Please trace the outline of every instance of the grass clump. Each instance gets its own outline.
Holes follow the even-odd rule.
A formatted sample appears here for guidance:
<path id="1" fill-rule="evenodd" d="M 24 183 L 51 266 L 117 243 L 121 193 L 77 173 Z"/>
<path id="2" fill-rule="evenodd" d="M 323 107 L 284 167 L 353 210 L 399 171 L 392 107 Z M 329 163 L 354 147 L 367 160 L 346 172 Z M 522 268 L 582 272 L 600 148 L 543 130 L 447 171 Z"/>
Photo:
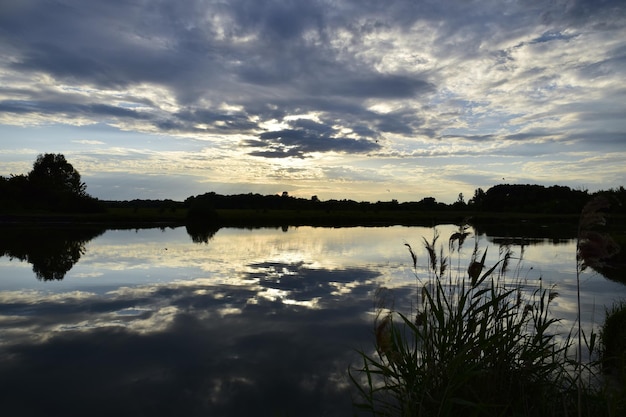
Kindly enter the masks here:
<path id="1" fill-rule="evenodd" d="M 373 415 L 412 416 L 575 416 L 584 409 L 586 415 L 609 415 L 607 404 L 599 386 L 591 382 L 592 366 L 571 357 L 574 343 L 573 330 L 566 334 L 559 334 L 559 321 L 550 314 L 550 306 L 557 294 L 554 287 L 544 287 L 540 279 L 538 285 L 530 286 L 517 277 L 506 277 L 514 254 L 504 246 L 497 262 L 491 266 L 486 265 L 486 254 L 475 245 L 467 270 L 461 266 L 460 255 L 456 267 L 450 269 L 449 262 L 455 251 L 459 252 L 468 234 L 465 226 L 449 238 L 447 257 L 442 244 L 437 248 L 438 234 L 430 241 L 424 240 L 427 265 L 419 266 L 417 255 L 411 246 L 406 244 L 412 259 L 418 289 L 414 305 L 408 312 L 379 308 L 375 324 L 376 334 L 375 352 L 360 351 L 362 366 L 351 370 L 350 376 L 359 393 L 357 407 Z M 583 375 L 588 383 L 582 383 Z M 516 269 L 519 277 L 519 263 Z"/>
<path id="2" fill-rule="evenodd" d="M 622 411 L 626 410 L 626 302 L 622 301 L 614 305 L 606 311 L 606 318 L 600 332 L 601 348 L 600 355 L 601 366 L 609 387 L 608 393 L 616 403 L 614 407 Z"/>

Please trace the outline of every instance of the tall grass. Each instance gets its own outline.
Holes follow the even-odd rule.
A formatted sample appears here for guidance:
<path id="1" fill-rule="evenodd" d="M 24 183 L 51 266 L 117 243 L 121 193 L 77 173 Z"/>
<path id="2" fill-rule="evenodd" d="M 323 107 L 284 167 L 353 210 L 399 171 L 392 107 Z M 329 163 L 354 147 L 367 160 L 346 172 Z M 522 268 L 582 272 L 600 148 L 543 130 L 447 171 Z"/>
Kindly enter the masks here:
<path id="1" fill-rule="evenodd" d="M 375 325 L 375 348 L 371 352 L 359 351 L 362 365 L 351 370 L 350 377 L 358 391 L 357 408 L 370 414 L 386 416 L 535 416 L 616 415 L 601 387 L 592 377 L 595 373 L 595 362 L 583 363 L 582 348 L 584 339 L 588 348 L 594 349 L 595 335 L 584 337 L 580 326 L 563 335 L 558 320 L 551 313 L 551 304 L 558 295 L 554 287 L 545 287 L 540 279 L 538 285 L 530 286 L 520 278 L 519 263 L 512 277 L 508 276 L 513 254 L 507 247 L 503 248 L 497 261 L 488 267 L 486 254 L 475 244 L 467 269 L 461 266 L 461 248 L 469 234 L 467 227 L 462 227 L 449 238 L 447 248 L 437 244 L 439 236 L 436 232 L 430 241 L 424 239 L 425 261 L 421 264 L 416 251 L 407 243 L 418 288 L 415 300 L 407 311 L 382 307 L 378 309 Z M 584 258 L 579 255 L 579 273 L 584 269 Z M 580 241 L 578 251 L 585 247 L 587 241 Z M 456 265 L 450 269 L 451 258 Z"/>
<path id="2" fill-rule="evenodd" d="M 626 301 L 621 301 L 615 303 L 606 310 L 606 319 L 600 331 L 601 347 L 600 355 L 603 374 L 606 376 L 607 383 L 610 388 L 607 393 L 611 397 L 611 401 L 614 408 L 623 412 L 626 408 Z"/>

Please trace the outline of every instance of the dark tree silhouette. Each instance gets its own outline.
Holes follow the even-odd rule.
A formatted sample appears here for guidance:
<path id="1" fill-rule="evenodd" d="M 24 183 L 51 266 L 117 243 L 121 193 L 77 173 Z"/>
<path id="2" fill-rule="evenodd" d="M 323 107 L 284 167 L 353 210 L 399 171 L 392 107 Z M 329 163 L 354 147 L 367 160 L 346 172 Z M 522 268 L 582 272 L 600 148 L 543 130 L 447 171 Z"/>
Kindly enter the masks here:
<path id="1" fill-rule="evenodd" d="M 555 185 L 550 187 L 546 187 L 539 185 L 526 185 L 518 184 L 512 185 L 506 184 L 502 184 L 489 188 L 480 200 L 482 210 L 489 212 L 557 213 L 563 214 L 567 213 L 572 214 L 580 213 L 585 203 L 589 200 L 590 196 L 586 191 L 578 190 L 573 190 L 568 187 Z"/>
<path id="2" fill-rule="evenodd" d="M 33 166 L 33 170 L 28 175 L 28 179 L 33 186 L 42 189 L 58 194 L 68 194 L 81 197 L 86 196 L 86 185 L 81 180 L 79 172 L 66 160 L 64 155 L 60 154 L 45 154 L 38 156 Z"/>
<path id="3" fill-rule="evenodd" d="M 82 182 L 79 172 L 66 160 L 63 154 L 47 154 L 39 155 L 33 165 L 33 169 L 26 175 L 12 175 L 8 178 L 0 177 L 0 210 L 14 211 L 35 210 L 73 212 L 93 212 L 105 210 L 101 202 L 86 193 L 86 185 Z"/>
<path id="4" fill-rule="evenodd" d="M 486 196 L 485 191 L 481 188 L 475 189 L 474 196 L 469 200 L 468 204 L 474 209 L 481 209 L 484 203 L 485 197 Z"/>

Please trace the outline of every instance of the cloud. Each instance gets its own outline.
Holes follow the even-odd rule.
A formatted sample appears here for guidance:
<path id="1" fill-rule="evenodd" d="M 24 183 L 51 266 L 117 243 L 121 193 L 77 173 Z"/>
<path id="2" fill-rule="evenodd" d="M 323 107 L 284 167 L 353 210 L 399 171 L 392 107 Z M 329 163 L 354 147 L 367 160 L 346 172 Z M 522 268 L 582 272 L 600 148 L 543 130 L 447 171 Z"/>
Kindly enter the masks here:
<path id="1" fill-rule="evenodd" d="M 435 2 L 396 1 L 386 4 L 375 1 L 252 1 L 206 2 L 202 1 L 134 3 L 33 0 L 6 6 L 0 16 L 3 33 L 0 45 L 0 124 L 23 127 L 61 125 L 88 126 L 105 124 L 121 131 L 168 137 L 172 145 L 192 154 L 202 140 L 214 159 L 229 159 L 234 166 L 254 165 L 256 172 L 270 172 L 279 161 L 319 162 L 321 157 L 366 158 L 374 165 L 376 157 L 410 158 L 414 155 L 444 155 L 470 141 L 476 153 L 489 154 L 496 143 L 517 150 L 510 142 L 524 142 L 539 148 L 556 140 L 588 151 L 599 137 L 603 152 L 623 148 L 625 102 L 624 75 L 626 68 L 626 8 L 620 0 L 561 2 L 524 1 L 509 3 L 490 1 L 473 4 L 458 0 Z M 308 118 L 320 126 L 293 123 Z M 102 137 L 92 138 L 80 133 L 81 139 L 105 141 Z M 241 177 L 240 184 L 250 183 L 250 177 Z M 19 147 L 41 148 L 41 143 Z M 143 146 L 151 147 L 151 136 Z"/>
<path id="2" fill-rule="evenodd" d="M 54 103 L 48 102 L 36 102 L 7 100 L 0 102 L 0 111 L 7 113 L 23 114 L 24 113 L 63 114 L 77 116 L 85 116 L 96 119 L 101 117 L 106 118 L 111 117 L 120 118 L 143 119 L 147 118 L 147 116 L 131 109 L 103 104 L 88 104 L 66 103 L 58 102 Z"/>
<path id="3" fill-rule="evenodd" d="M 311 153 L 320 152 L 328 152 L 363 153 L 377 150 L 381 147 L 377 142 L 365 138 L 342 135 L 335 127 L 305 119 L 298 119 L 289 123 L 293 128 L 264 132 L 259 135 L 259 139 L 246 141 L 247 146 L 255 148 L 265 148 L 266 150 L 253 151 L 249 153 L 254 156 L 275 157 L 286 157 L 293 156 L 302 158 Z"/>
<path id="4" fill-rule="evenodd" d="M 336 84 L 330 84 L 326 86 L 326 93 L 343 97 L 372 98 L 410 98 L 420 93 L 430 92 L 434 90 L 433 86 L 429 83 L 422 80 L 399 76 L 380 76 L 369 79 L 351 79 L 343 80 Z"/>
<path id="5" fill-rule="evenodd" d="M 101 141 L 95 140 L 90 140 L 86 139 L 84 140 L 75 140 L 72 142 L 86 145 L 95 145 L 95 146 L 99 145 L 103 145 L 106 143 Z"/>

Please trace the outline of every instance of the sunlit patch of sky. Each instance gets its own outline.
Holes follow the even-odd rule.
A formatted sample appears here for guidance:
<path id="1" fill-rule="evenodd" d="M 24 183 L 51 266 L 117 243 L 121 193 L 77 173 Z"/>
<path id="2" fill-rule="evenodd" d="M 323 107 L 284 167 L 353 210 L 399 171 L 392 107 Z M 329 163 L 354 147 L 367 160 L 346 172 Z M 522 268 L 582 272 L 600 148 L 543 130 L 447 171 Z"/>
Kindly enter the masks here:
<path id="1" fill-rule="evenodd" d="M 51 3 L 35 0 L 5 4 L 0 18 L 3 34 L 0 46 L 0 175 L 27 173 L 38 153 L 63 153 L 83 176 L 92 195 L 105 199 L 164 198 L 179 199 L 209 191 L 224 193 L 257 192 L 272 194 L 287 191 L 294 196 L 364 200 L 417 200 L 429 196 L 452 203 L 460 192 L 470 196 L 476 188 L 496 185 L 498 178 L 510 178 L 512 182 L 605 189 L 626 183 L 626 170 L 618 160 L 607 160 L 582 182 L 577 172 L 592 173 L 586 161 L 606 154 L 626 152 L 626 90 L 622 85 L 626 69 L 626 6 L 620 1 L 560 3 L 442 2 L 396 2 L 380 7 L 379 3 L 350 1 L 251 4 L 245 0 L 167 5 L 113 5 L 104 1 Z M 516 169 L 541 155 L 546 161 L 521 174 Z M 415 163 L 415 169 L 389 168 L 406 166 Z M 450 174 L 459 165 L 467 169 Z"/>

